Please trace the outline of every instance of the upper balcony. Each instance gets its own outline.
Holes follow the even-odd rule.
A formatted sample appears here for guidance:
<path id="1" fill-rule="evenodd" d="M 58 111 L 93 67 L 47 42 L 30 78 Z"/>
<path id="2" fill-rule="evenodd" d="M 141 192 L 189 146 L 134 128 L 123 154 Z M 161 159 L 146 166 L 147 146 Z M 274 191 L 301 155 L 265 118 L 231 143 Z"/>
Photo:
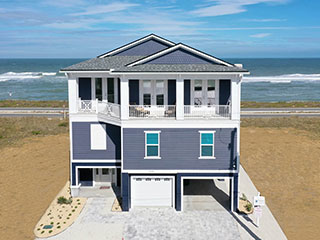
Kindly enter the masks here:
<path id="1" fill-rule="evenodd" d="M 160 119 L 173 120 L 199 120 L 213 120 L 217 119 L 222 120 L 233 120 L 232 108 L 232 104 L 240 104 L 232 101 L 231 80 L 193 79 L 179 80 L 169 80 L 165 79 L 161 80 L 130 80 L 122 81 L 117 78 L 78 78 L 76 86 L 77 92 L 76 102 L 74 111 L 69 113 L 84 114 L 94 114 L 106 120 L 110 119 L 114 121 L 129 120 L 156 120 Z"/>

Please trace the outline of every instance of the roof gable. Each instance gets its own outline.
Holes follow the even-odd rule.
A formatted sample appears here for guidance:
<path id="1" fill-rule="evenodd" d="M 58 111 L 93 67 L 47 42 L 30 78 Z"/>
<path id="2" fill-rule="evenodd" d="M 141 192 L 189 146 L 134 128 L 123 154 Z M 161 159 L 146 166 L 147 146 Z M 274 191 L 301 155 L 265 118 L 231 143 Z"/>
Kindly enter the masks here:
<path id="1" fill-rule="evenodd" d="M 166 39 L 160 37 L 154 34 L 151 34 L 149 35 L 137 40 L 118 48 L 101 55 L 97 57 L 99 58 L 103 58 L 111 56 L 147 56 L 163 50 L 167 48 L 175 45 L 176 44 Z"/>
<path id="2" fill-rule="evenodd" d="M 160 42 L 160 41 L 153 39 L 151 39 L 146 41 L 132 47 L 124 50 L 120 52 L 113 55 L 114 56 L 147 56 L 163 50 L 168 48 L 169 46 L 166 44 Z"/>
<path id="3" fill-rule="evenodd" d="M 170 64 L 168 65 L 175 64 L 208 64 L 221 65 L 230 67 L 234 67 L 234 65 L 207 54 L 195 49 L 181 43 L 151 55 L 134 62 L 127 65 L 127 67 L 131 67 L 142 64 Z"/>
<path id="4" fill-rule="evenodd" d="M 215 64 L 214 62 L 210 61 L 209 60 L 197 55 L 184 50 L 185 49 L 177 49 L 173 51 L 153 59 L 149 61 L 145 62 L 145 64 Z"/>

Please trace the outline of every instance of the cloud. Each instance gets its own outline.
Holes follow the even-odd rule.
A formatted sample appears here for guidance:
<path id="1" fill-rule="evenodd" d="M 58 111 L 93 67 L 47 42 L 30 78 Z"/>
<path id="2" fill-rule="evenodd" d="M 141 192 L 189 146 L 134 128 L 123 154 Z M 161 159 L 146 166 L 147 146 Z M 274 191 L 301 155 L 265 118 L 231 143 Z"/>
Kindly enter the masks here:
<path id="1" fill-rule="evenodd" d="M 82 12 L 75 13 L 69 14 L 72 16 L 77 16 L 94 15 L 108 13 L 117 12 L 121 11 L 126 10 L 132 7 L 139 6 L 139 4 L 127 3 L 118 3 L 114 2 L 116 3 L 112 3 L 105 5 L 96 5 L 92 7 L 88 7 L 86 11 Z"/>
<path id="2" fill-rule="evenodd" d="M 210 6 L 202 7 L 198 9 L 191 12 L 193 14 L 197 15 L 201 17 L 216 16 L 235 14 L 247 11 L 246 7 L 245 6 L 257 4 L 262 3 L 275 3 L 282 4 L 280 3 L 285 3 L 289 0 L 212 0 L 213 3 L 214 1 L 214 5 Z"/>
<path id="3" fill-rule="evenodd" d="M 267 37 L 271 35 L 271 33 L 260 33 L 258 34 L 250 35 L 250 37 L 255 38 L 263 38 Z"/>
<path id="4" fill-rule="evenodd" d="M 250 22 L 263 22 L 261 23 L 268 22 L 283 22 L 288 20 L 286 19 L 246 19 L 243 21 Z"/>

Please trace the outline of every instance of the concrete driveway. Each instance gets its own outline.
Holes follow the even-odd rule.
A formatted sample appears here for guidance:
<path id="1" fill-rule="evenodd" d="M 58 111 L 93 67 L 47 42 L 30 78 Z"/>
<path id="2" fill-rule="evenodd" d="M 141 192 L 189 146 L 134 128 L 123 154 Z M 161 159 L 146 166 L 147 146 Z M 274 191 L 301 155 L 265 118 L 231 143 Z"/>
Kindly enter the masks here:
<path id="1" fill-rule="evenodd" d="M 85 207 L 79 217 L 74 224 L 65 231 L 60 234 L 48 239 L 52 239 L 66 240 L 75 239 L 79 240 L 86 239 L 98 240 L 109 239 L 115 240 L 120 239 L 131 240 L 170 239 L 192 239 L 197 240 L 206 239 L 231 239 L 233 240 L 240 239 L 240 236 L 237 225 L 230 213 L 226 211 L 200 211 L 178 212 L 171 208 L 137 208 L 133 209 L 129 212 L 116 213 L 110 211 L 114 198 L 89 198 Z"/>

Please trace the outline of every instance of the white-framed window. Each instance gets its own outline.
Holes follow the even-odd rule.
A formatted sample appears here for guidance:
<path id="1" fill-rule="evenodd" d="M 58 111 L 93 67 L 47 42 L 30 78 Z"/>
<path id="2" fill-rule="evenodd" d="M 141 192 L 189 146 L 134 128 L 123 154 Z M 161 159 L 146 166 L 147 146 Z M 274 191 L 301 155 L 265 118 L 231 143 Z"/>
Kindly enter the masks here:
<path id="1" fill-rule="evenodd" d="M 106 128 L 106 124 L 103 124 L 95 123 L 90 125 L 90 136 L 91 150 L 106 150 L 107 148 L 107 141 Z"/>
<path id="2" fill-rule="evenodd" d="M 214 159 L 214 139 L 215 131 L 200 131 L 200 159 Z"/>
<path id="3" fill-rule="evenodd" d="M 160 158 L 160 131 L 145 131 L 145 158 L 158 159 Z"/>

